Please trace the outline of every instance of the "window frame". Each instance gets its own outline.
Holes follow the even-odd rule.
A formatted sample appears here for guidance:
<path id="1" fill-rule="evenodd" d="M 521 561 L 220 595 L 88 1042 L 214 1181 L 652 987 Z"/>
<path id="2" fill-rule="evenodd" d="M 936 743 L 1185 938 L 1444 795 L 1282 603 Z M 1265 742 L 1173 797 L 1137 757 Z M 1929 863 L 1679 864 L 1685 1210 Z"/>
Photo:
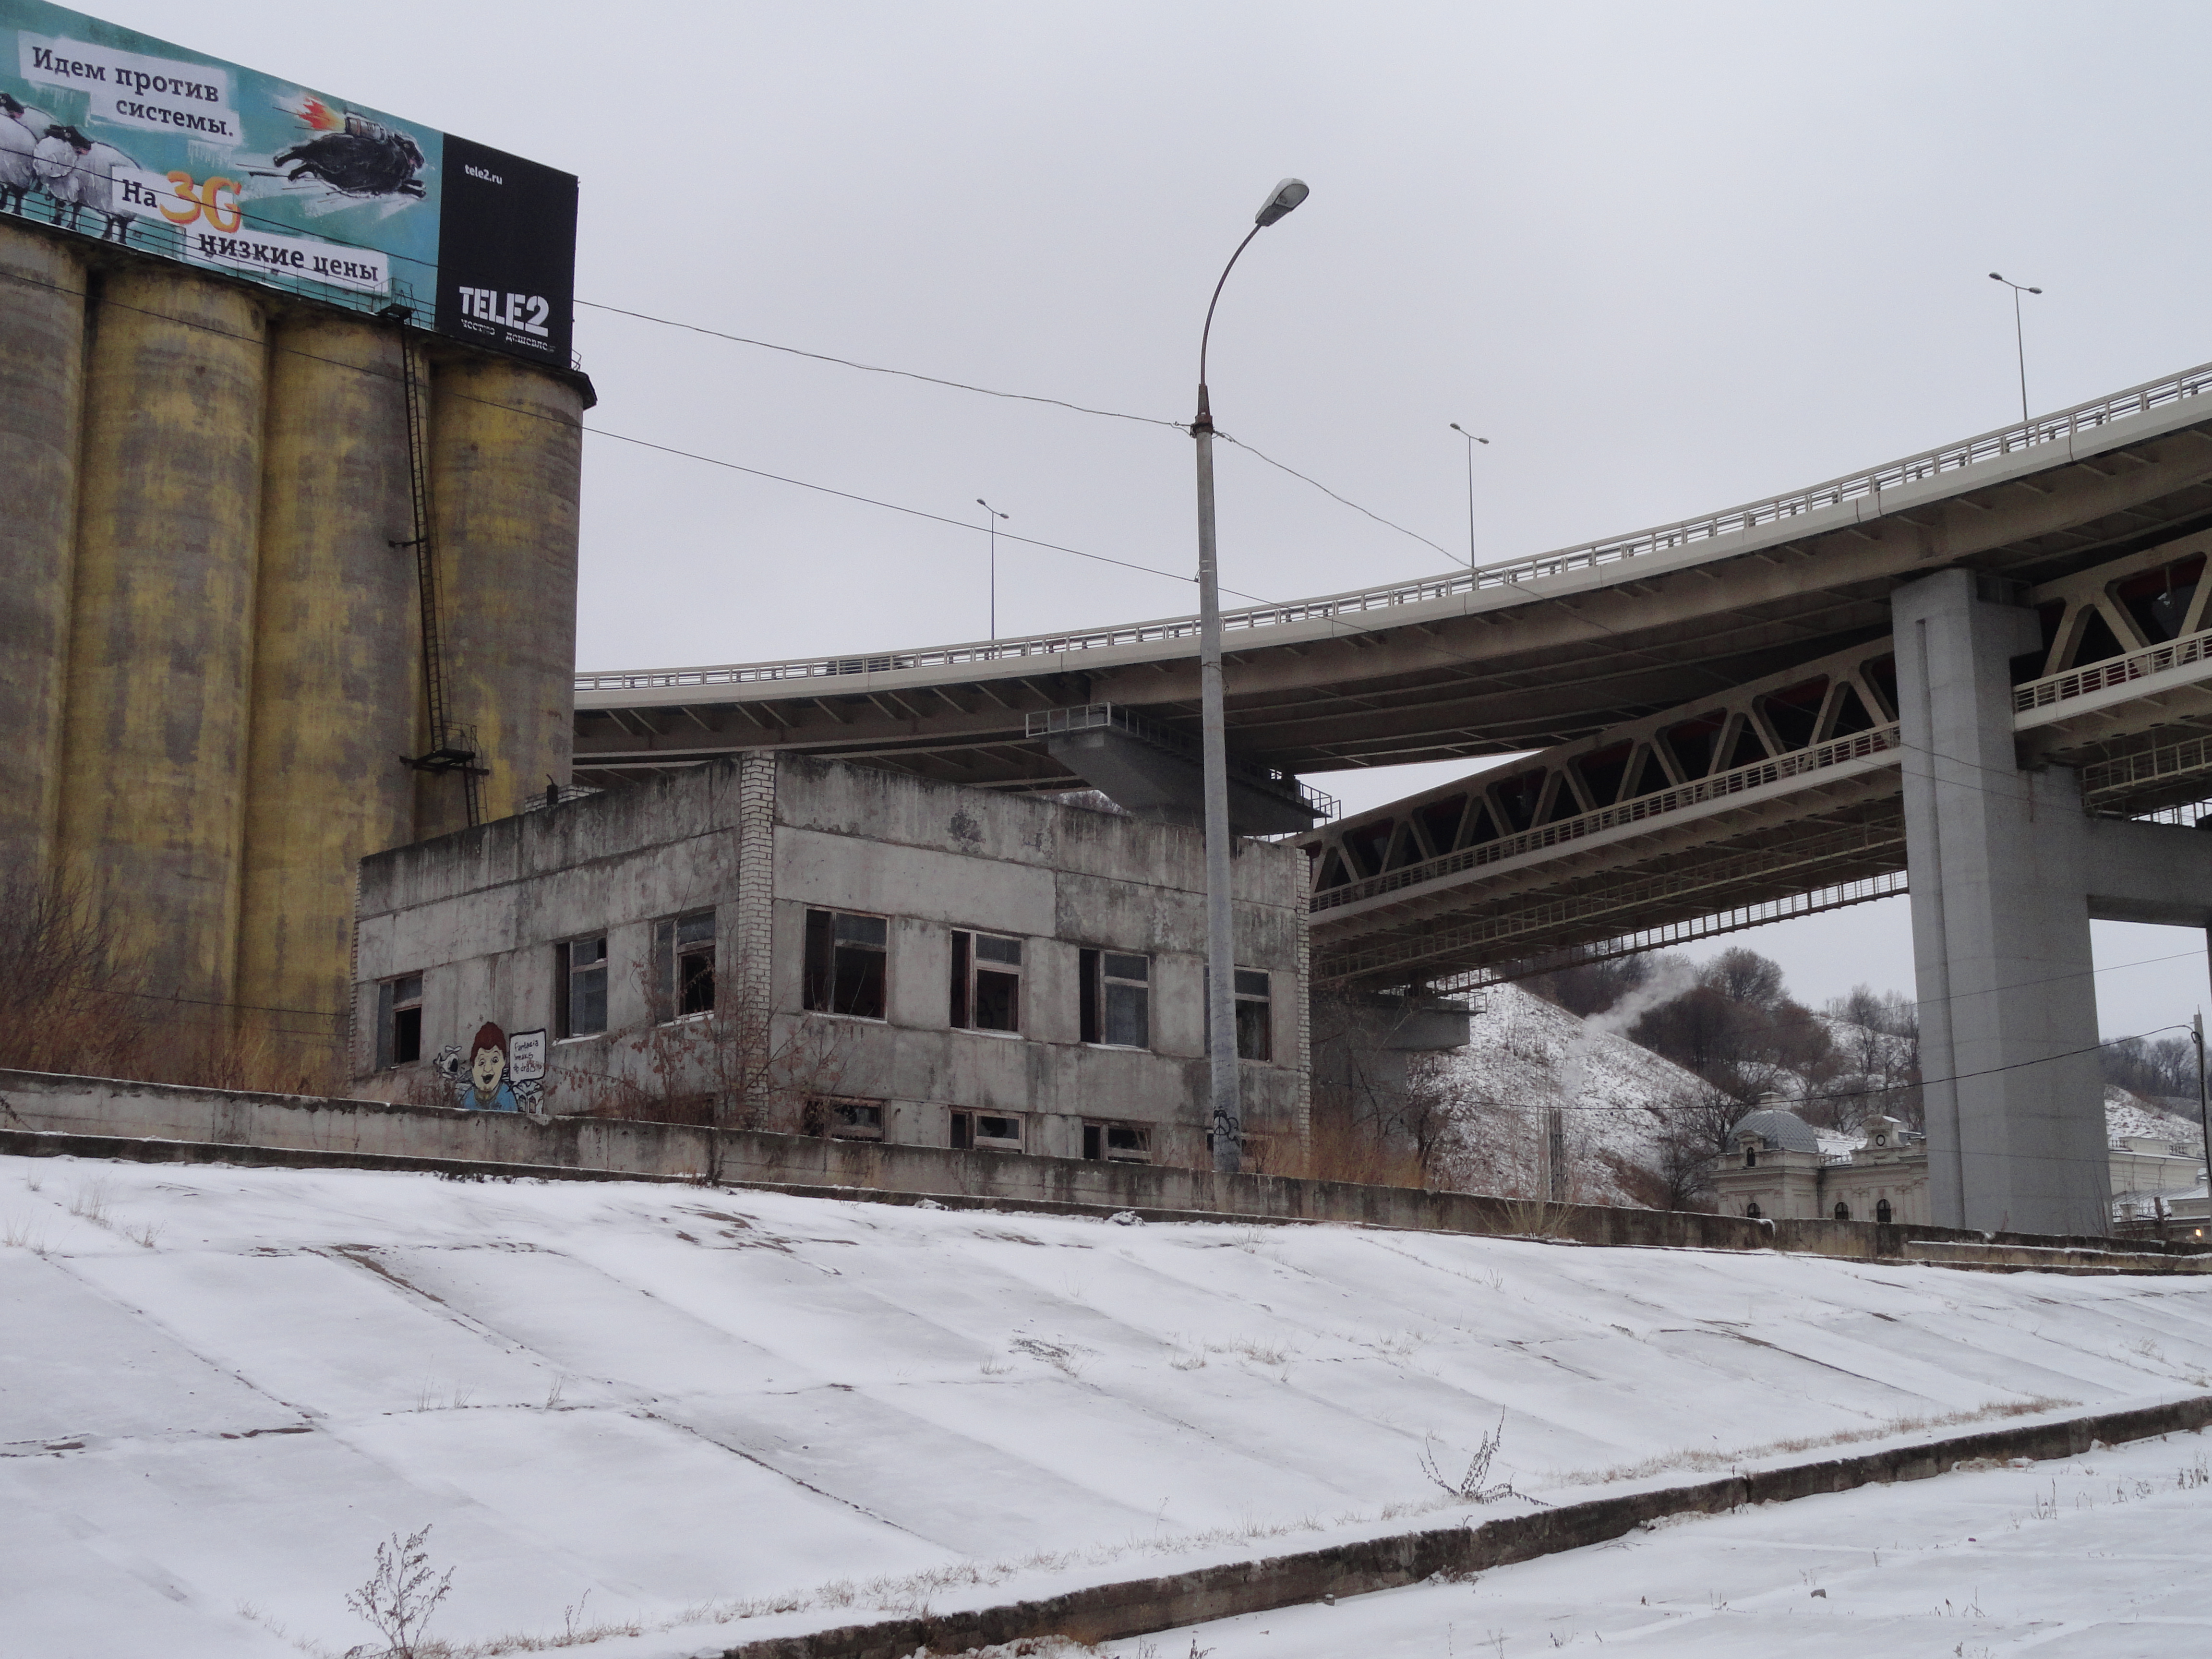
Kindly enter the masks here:
<path id="1" fill-rule="evenodd" d="M 803 1011 L 830 1017 L 886 1023 L 889 1006 L 889 915 L 809 905 L 805 909 L 803 921 L 801 1004 Z M 836 1006 L 842 979 L 842 970 L 849 953 L 855 959 L 872 957 L 877 961 L 872 978 L 874 1012 Z M 840 922 L 874 923 L 883 931 L 881 941 L 840 937 Z M 870 982 L 864 969 L 859 983 L 864 986 Z"/>
<path id="2" fill-rule="evenodd" d="M 1153 1160 L 1152 1140 L 1153 1125 L 1118 1120 L 1085 1120 L 1082 1123 L 1081 1158 L 1085 1161 L 1150 1164 Z M 1127 1137 L 1127 1142 L 1119 1149 L 1114 1146 L 1115 1135 Z"/>
<path id="3" fill-rule="evenodd" d="M 802 1125 L 806 1133 L 827 1139 L 879 1143 L 888 1139 L 887 1102 L 875 1099 L 825 1096 L 809 1098 L 805 1104 Z"/>
<path id="4" fill-rule="evenodd" d="M 952 1028 L 985 1035 L 1019 1038 L 1022 1035 L 1026 968 L 1025 939 L 1021 936 L 972 928 L 951 929 L 947 1024 Z M 1005 993 L 1010 999 L 1011 1024 L 983 1024 L 984 988 L 981 982 L 986 977 L 1010 982 Z M 1011 962 L 1004 955 L 984 956 L 985 945 L 1012 951 Z"/>
<path id="5" fill-rule="evenodd" d="M 1232 969 L 1232 1006 L 1236 1029 L 1238 1060 L 1274 1065 L 1273 981 L 1273 970 L 1238 966 Z M 1205 1000 L 1202 1029 L 1206 1049 L 1211 1050 L 1210 967 L 1203 970 L 1201 984 Z M 1260 1009 L 1256 1022 L 1260 1040 L 1255 1046 L 1263 1052 L 1253 1052 L 1248 1047 L 1248 1006 Z M 1265 988 L 1257 992 L 1247 991 L 1244 982 L 1249 979 L 1259 980 Z"/>
<path id="6" fill-rule="evenodd" d="M 981 1108 L 952 1108 L 949 1115 L 948 1144 L 955 1150 L 994 1152 L 1020 1153 L 1026 1151 L 1026 1119 L 1024 1114 L 991 1111 Z M 988 1122 L 1008 1123 L 1014 1128 L 1012 1137 L 987 1135 L 982 1127 Z M 966 1127 L 963 1139 L 963 1120 Z"/>
<path id="7" fill-rule="evenodd" d="M 1079 1039 L 1086 1045 L 1149 1052 L 1152 1047 L 1150 1013 L 1153 957 L 1147 952 L 1119 951 L 1101 947 L 1079 947 Z M 1133 1042 L 1114 1041 L 1115 992 L 1136 993 L 1138 1019 L 1143 1040 Z M 1112 971 L 1115 961 L 1140 963 L 1145 974 L 1141 979 L 1130 977 L 1126 969 L 1119 973 Z"/>
<path id="8" fill-rule="evenodd" d="M 609 994 L 611 983 L 611 960 L 605 933 L 574 936 L 556 942 L 555 1026 L 558 1041 L 568 1042 L 606 1035 L 610 1028 Z M 595 1028 L 580 1029 L 575 1015 L 580 970 L 575 957 L 578 948 L 596 945 L 599 954 L 597 960 L 581 964 L 580 972 L 586 982 L 595 974 L 599 981 L 599 1023 Z"/>
<path id="9" fill-rule="evenodd" d="M 655 1024 L 668 1024 L 713 1015 L 716 1006 L 719 961 L 719 925 L 716 909 L 709 906 L 659 919 L 653 924 L 653 1017 Z M 702 921 L 706 929 L 703 939 L 696 936 L 696 928 Z M 684 936 L 687 927 L 695 930 L 695 936 L 688 941 Z"/>
<path id="10" fill-rule="evenodd" d="M 423 974 L 396 975 L 377 982 L 378 1000 L 375 1070 L 380 1071 L 419 1062 L 422 1057 Z M 406 1014 L 413 1014 L 412 1053 L 400 1054 L 398 1021 Z M 410 997 L 402 1000 L 401 988 L 412 986 Z"/>

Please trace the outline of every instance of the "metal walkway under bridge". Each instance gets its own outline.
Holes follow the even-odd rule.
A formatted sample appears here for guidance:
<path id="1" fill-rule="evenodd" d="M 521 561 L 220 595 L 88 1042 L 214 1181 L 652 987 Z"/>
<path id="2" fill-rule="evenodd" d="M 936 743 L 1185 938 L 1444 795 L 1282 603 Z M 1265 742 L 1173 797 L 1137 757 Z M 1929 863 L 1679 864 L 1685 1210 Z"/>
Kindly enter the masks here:
<path id="1" fill-rule="evenodd" d="M 1230 743 L 1249 766 L 1285 778 L 1357 767 L 1543 751 L 1524 763 L 1313 830 L 1316 977 L 1347 984 L 1461 983 L 1589 952 L 1614 952 L 1900 889 L 1904 861 L 1889 598 L 1898 587 L 1947 567 L 1974 570 L 1985 592 L 2041 614 L 2045 648 L 2013 665 L 2021 762 L 2075 766 L 2095 811 L 2139 815 L 2212 796 L 2212 640 L 2203 574 L 2212 508 L 2212 366 L 1728 512 L 1473 571 L 1229 615 Z M 1196 619 L 1182 617 L 1080 633 L 835 659 L 579 675 L 576 690 L 577 781 L 605 786 L 748 748 L 776 747 L 865 761 L 978 787 L 1079 788 L 1084 781 L 1030 732 L 1050 710 L 1107 703 L 1195 739 Z"/>

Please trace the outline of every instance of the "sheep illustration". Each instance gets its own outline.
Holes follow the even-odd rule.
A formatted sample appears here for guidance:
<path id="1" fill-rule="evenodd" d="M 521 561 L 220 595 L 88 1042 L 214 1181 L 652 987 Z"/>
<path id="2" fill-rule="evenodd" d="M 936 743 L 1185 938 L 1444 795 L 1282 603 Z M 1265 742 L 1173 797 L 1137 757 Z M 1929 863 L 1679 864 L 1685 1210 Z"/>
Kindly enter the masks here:
<path id="1" fill-rule="evenodd" d="M 426 189 L 417 176 L 426 163 L 424 153 L 411 137 L 350 113 L 339 113 L 315 99 L 307 100 L 298 112 L 319 135 L 277 153 L 272 159 L 276 167 L 293 167 L 286 177 L 294 183 L 313 176 L 343 195 L 367 197 L 403 195 L 422 198 Z"/>
<path id="2" fill-rule="evenodd" d="M 116 165 L 136 166 L 132 159 L 112 145 L 90 139 L 72 125 L 55 123 L 38 143 L 32 160 L 40 181 L 54 202 L 52 222 L 75 230 L 82 210 L 88 209 L 104 220 L 100 239 L 125 242 L 136 214 L 115 206 L 112 171 Z"/>
<path id="3" fill-rule="evenodd" d="M 0 90 L 0 210 L 22 213 L 27 195 L 41 187 L 33 159 L 40 134 L 30 123 L 35 118 L 24 105 L 5 92 Z M 48 125 L 40 118 L 40 127 Z"/>

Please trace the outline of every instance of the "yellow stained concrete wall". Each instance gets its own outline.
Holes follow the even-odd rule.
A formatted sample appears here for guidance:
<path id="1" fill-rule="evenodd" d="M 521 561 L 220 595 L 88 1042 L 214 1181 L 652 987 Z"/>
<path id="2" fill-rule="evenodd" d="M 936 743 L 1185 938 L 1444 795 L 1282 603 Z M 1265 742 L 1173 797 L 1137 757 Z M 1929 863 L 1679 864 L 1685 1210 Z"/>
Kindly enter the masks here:
<path id="1" fill-rule="evenodd" d="M 416 559 L 412 538 L 400 333 L 394 326 L 304 307 L 283 316 L 272 329 L 262 504 L 237 994 L 244 1029 L 264 1031 L 276 1056 L 313 1089 L 334 1087 L 349 1071 L 342 1051 L 352 980 L 353 872 L 360 859 L 412 839 L 415 776 L 401 758 L 415 750 L 418 690 Z"/>
<path id="2" fill-rule="evenodd" d="M 62 766 L 62 726 L 74 560 L 84 343 L 84 266 L 76 251 L 57 240 L 0 223 L 0 502 L 4 502 L 5 533 L 0 535 L 0 877 L 40 882 L 48 875 Z"/>
<path id="3" fill-rule="evenodd" d="M 90 313 L 58 848 L 61 867 L 86 885 L 123 946 L 161 988 L 198 1005 L 233 1000 L 247 742 L 267 348 L 263 308 L 243 289 L 173 270 L 125 266 L 104 276 Z"/>
<path id="4" fill-rule="evenodd" d="M 510 816 L 551 780 L 570 782 L 582 402 L 574 387 L 525 365 L 503 360 L 453 357 L 438 362 L 433 382 L 431 479 L 446 611 L 444 646 L 449 719 L 475 726 L 489 776 L 482 781 L 485 819 Z M 416 830 L 424 838 L 466 826 L 458 779 L 425 776 L 418 787 Z"/>

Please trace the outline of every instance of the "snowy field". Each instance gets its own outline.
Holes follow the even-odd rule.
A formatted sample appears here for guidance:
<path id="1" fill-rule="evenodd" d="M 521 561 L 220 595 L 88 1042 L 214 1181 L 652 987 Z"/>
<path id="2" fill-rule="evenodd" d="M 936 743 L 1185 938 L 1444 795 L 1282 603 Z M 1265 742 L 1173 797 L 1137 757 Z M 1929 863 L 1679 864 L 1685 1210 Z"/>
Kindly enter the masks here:
<path id="1" fill-rule="evenodd" d="M 2172 1397 L 2212 1388 L 2212 1281 L 1979 1274 L 1760 1255 L 1616 1250 L 1326 1227 L 1165 1226 L 939 1211 L 631 1183 L 461 1182 L 423 1176 L 0 1158 L 0 1659 L 340 1653 L 370 1636 L 343 1608 L 380 1537 L 432 1523 L 432 1558 L 456 1572 L 434 1632 L 460 1642 L 612 1623 L 636 1630 L 602 1650 L 659 1659 L 895 1608 L 972 1605 L 1452 1519 L 1460 1511 L 1423 1474 L 1425 1455 L 1449 1475 L 1503 1422 L 1493 1478 L 1549 1498 L 2026 1411 Z"/>
<path id="2" fill-rule="evenodd" d="M 2032 1650 L 2042 1659 L 2157 1659 L 2202 1651 L 2212 1632 L 2212 1452 L 2207 1436 L 2182 1434 L 2067 1460 L 2021 1465 L 1660 1523 L 1616 1542 L 1487 1571 L 1464 1583 L 1431 1584 L 1218 1622 L 1098 1650 L 1118 1659 L 1185 1659 L 1194 1651 L 1215 1659 L 1510 1659 L 1569 1650 L 1719 1659 L 2001 1658 Z"/>

